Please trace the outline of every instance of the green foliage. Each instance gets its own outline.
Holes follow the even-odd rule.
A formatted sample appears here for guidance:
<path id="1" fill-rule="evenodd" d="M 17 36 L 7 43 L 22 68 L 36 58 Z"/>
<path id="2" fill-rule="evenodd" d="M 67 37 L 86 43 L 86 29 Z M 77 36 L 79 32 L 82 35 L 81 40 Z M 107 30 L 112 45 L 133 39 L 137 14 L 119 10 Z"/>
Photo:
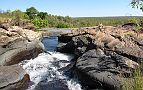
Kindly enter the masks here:
<path id="1" fill-rule="evenodd" d="M 138 23 L 137 26 L 134 27 L 135 32 L 137 32 L 137 33 L 141 31 L 142 29 L 142 28 Z"/>
<path id="2" fill-rule="evenodd" d="M 15 18 L 24 19 L 28 19 L 29 18 L 28 15 L 23 12 L 19 10 L 16 10 L 12 12 L 12 14 L 14 17 Z"/>
<path id="3" fill-rule="evenodd" d="M 46 12 L 39 12 L 37 16 L 42 19 L 46 19 L 48 15 Z"/>
<path id="4" fill-rule="evenodd" d="M 57 28 L 70 28 L 70 25 L 65 23 L 58 23 L 56 27 Z"/>
<path id="5" fill-rule="evenodd" d="M 26 13 L 29 17 L 29 19 L 33 19 L 36 18 L 37 14 L 38 14 L 38 10 L 34 7 L 31 7 L 26 9 Z"/>
<path id="6" fill-rule="evenodd" d="M 49 14 L 47 18 L 49 23 L 49 27 L 63 28 L 66 28 L 73 27 L 73 21 L 72 23 L 73 19 L 68 16 L 65 17 L 61 16 L 57 16 L 51 15 Z"/>
<path id="7" fill-rule="evenodd" d="M 38 29 L 34 30 L 34 32 L 46 32 L 46 30 L 36 30 Z"/>
<path id="8" fill-rule="evenodd" d="M 138 8 L 143 11 L 143 0 L 132 0 L 131 4 L 133 8 Z"/>
<path id="9" fill-rule="evenodd" d="M 12 24 L 17 26 L 21 26 L 25 24 L 27 20 L 24 20 L 29 18 L 28 15 L 23 12 L 19 10 L 16 10 L 12 12 L 11 15 L 13 16 L 12 19 Z"/>
<path id="10" fill-rule="evenodd" d="M 72 28 L 87 27 L 91 27 L 99 25 L 101 22 L 104 25 L 111 26 L 115 26 L 122 25 L 131 21 L 128 20 L 134 18 L 134 17 L 80 17 L 72 18 L 68 16 L 60 16 L 48 14 L 45 12 L 39 12 L 36 8 L 32 7 L 26 9 L 26 12 L 23 12 L 19 10 L 16 10 L 12 12 L 10 11 L 9 10 L 4 12 L 5 11 L 0 11 L 0 17 L 3 18 L 8 18 L 13 19 L 13 22 L 14 20 L 17 26 L 20 23 L 16 23 L 22 20 L 30 20 L 31 22 L 32 23 L 38 27 L 38 28 L 47 27 L 46 25 L 48 25 L 48 27 L 65 28 Z M 137 31 L 141 29 L 140 28 L 138 24 L 137 27 L 134 28 L 136 32 Z M 136 17 L 138 19 L 143 21 L 143 17 Z M 132 22 L 136 22 L 134 19 Z"/>
<path id="11" fill-rule="evenodd" d="M 135 24 L 135 25 L 133 29 L 134 29 L 134 31 L 138 33 L 139 32 L 143 29 L 142 28 L 140 24 L 141 20 L 137 18 L 134 17 L 132 18 L 128 21 Z"/>
<path id="12" fill-rule="evenodd" d="M 140 22 L 140 19 L 135 17 L 133 17 L 128 20 L 130 23 L 135 23 L 136 24 Z"/>
<path id="13" fill-rule="evenodd" d="M 36 18 L 32 20 L 32 23 L 38 28 L 47 27 L 48 25 L 48 21 L 44 19 L 43 21 L 41 18 Z"/>
<path id="14" fill-rule="evenodd" d="M 81 27 L 96 26 L 100 24 L 101 22 L 103 25 L 110 26 L 115 26 L 122 25 L 129 22 L 129 19 L 134 18 L 132 16 L 128 17 L 128 16 L 124 17 L 87 17 L 73 18 L 75 28 L 76 27 L 78 26 Z M 141 20 L 143 20 L 143 17 L 135 17 Z"/>

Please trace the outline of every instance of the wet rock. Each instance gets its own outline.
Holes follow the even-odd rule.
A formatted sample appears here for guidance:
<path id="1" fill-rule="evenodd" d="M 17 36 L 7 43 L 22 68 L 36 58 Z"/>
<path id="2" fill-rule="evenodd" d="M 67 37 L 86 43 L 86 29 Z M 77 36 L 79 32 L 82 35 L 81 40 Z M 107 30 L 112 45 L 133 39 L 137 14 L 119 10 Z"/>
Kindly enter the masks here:
<path id="1" fill-rule="evenodd" d="M 62 35 L 58 37 L 58 41 L 63 43 L 67 43 L 72 40 L 72 36 L 64 35 Z"/>
<path id="2" fill-rule="evenodd" d="M 58 47 L 58 51 L 63 52 L 69 53 L 73 53 L 78 56 L 82 55 L 84 53 L 88 50 L 94 48 L 95 48 L 95 46 L 92 41 L 92 36 L 90 35 L 79 35 L 81 36 L 76 36 L 72 38 L 72 40 L 65 45 L 60 46 Z"/>
<path id="3" fill-rule="evenodd" d="M 66 85 L 66 81 L 62 80 L 52 80 L 54 81 L 45 82 L 47 81 L 42 81 L 36 86 L 35 90 L 69 90 L 68 86 Z"/>
<path id="4" fill-rule="evenodd" d="M 75 47 L 74 43 L 72 42 L 74 41 L 71 41 L 67 43 L 62 44 L 64 43 L 62 43 L 58 44 L 57 49 L 58 52 L 69 53 L 74 53 Z"/>
<path id="5" fill-rule="evenodd" d="M 27 75 L 24 69 L 22 69 L 22 67 L 18 65 L 13 65 L 11 66 L 0 66 L 0 90 L 23 90 L 27 85 L 30 80 L 28 73 Z"/>

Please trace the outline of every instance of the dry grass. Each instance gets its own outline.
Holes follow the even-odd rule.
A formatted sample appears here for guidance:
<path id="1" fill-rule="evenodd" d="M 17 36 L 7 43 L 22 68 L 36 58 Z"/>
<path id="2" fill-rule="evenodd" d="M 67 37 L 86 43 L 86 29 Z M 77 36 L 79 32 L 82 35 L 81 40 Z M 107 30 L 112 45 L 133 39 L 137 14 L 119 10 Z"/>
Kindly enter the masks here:
<path id="1" fill-rule="evenodd" d="M 141 71 L 141 69 L 137 69 L 134 73 L 132 78 L 127 78 L 123 80 L 123 90 L 143 90 L 143 75 Z"/>
<path id="2" fill-rule="evenodd" d="M 11 19 L 9 18 L 4 18 L 0 17 L 0 23 L 7 23 L 11 21 Z"/>

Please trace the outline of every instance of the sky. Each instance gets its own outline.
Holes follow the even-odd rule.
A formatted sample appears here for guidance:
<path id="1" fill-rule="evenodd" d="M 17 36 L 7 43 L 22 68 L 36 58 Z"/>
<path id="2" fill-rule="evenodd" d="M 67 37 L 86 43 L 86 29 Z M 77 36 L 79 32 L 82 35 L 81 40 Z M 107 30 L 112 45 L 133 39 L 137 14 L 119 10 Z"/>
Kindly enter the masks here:
<path id="1" fill-rule="evenodd" d="M 114 16 L 143 16 L 143 12 L 141 10 L 132 8 L 130 4 L 131 0 L 1 0 L 0 5 L 0 9 L 3 10 L 14 10 L 18 9 L 23 11 L 27 10 L 25 9 L 34 6 L 37 10 L 47 12 L 48 14 L 57 15 L 65 16 L 76 17 L 97 17 Z"/>

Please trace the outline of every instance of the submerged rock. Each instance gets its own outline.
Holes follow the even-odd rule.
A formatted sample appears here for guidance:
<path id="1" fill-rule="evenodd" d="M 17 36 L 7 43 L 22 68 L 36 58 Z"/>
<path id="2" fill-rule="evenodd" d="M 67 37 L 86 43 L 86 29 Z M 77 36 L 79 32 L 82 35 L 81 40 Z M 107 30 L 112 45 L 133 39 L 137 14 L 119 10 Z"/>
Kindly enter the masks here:
<path id="1" fill-rule="evenodd" d="M 39 83 L 38 84 L 35 89 L 36 90 L 69 90 L 68 85 L 67 87 L 66 81 L 62 80 L 55 80 L 47 82 L 42 81 Z"/>

